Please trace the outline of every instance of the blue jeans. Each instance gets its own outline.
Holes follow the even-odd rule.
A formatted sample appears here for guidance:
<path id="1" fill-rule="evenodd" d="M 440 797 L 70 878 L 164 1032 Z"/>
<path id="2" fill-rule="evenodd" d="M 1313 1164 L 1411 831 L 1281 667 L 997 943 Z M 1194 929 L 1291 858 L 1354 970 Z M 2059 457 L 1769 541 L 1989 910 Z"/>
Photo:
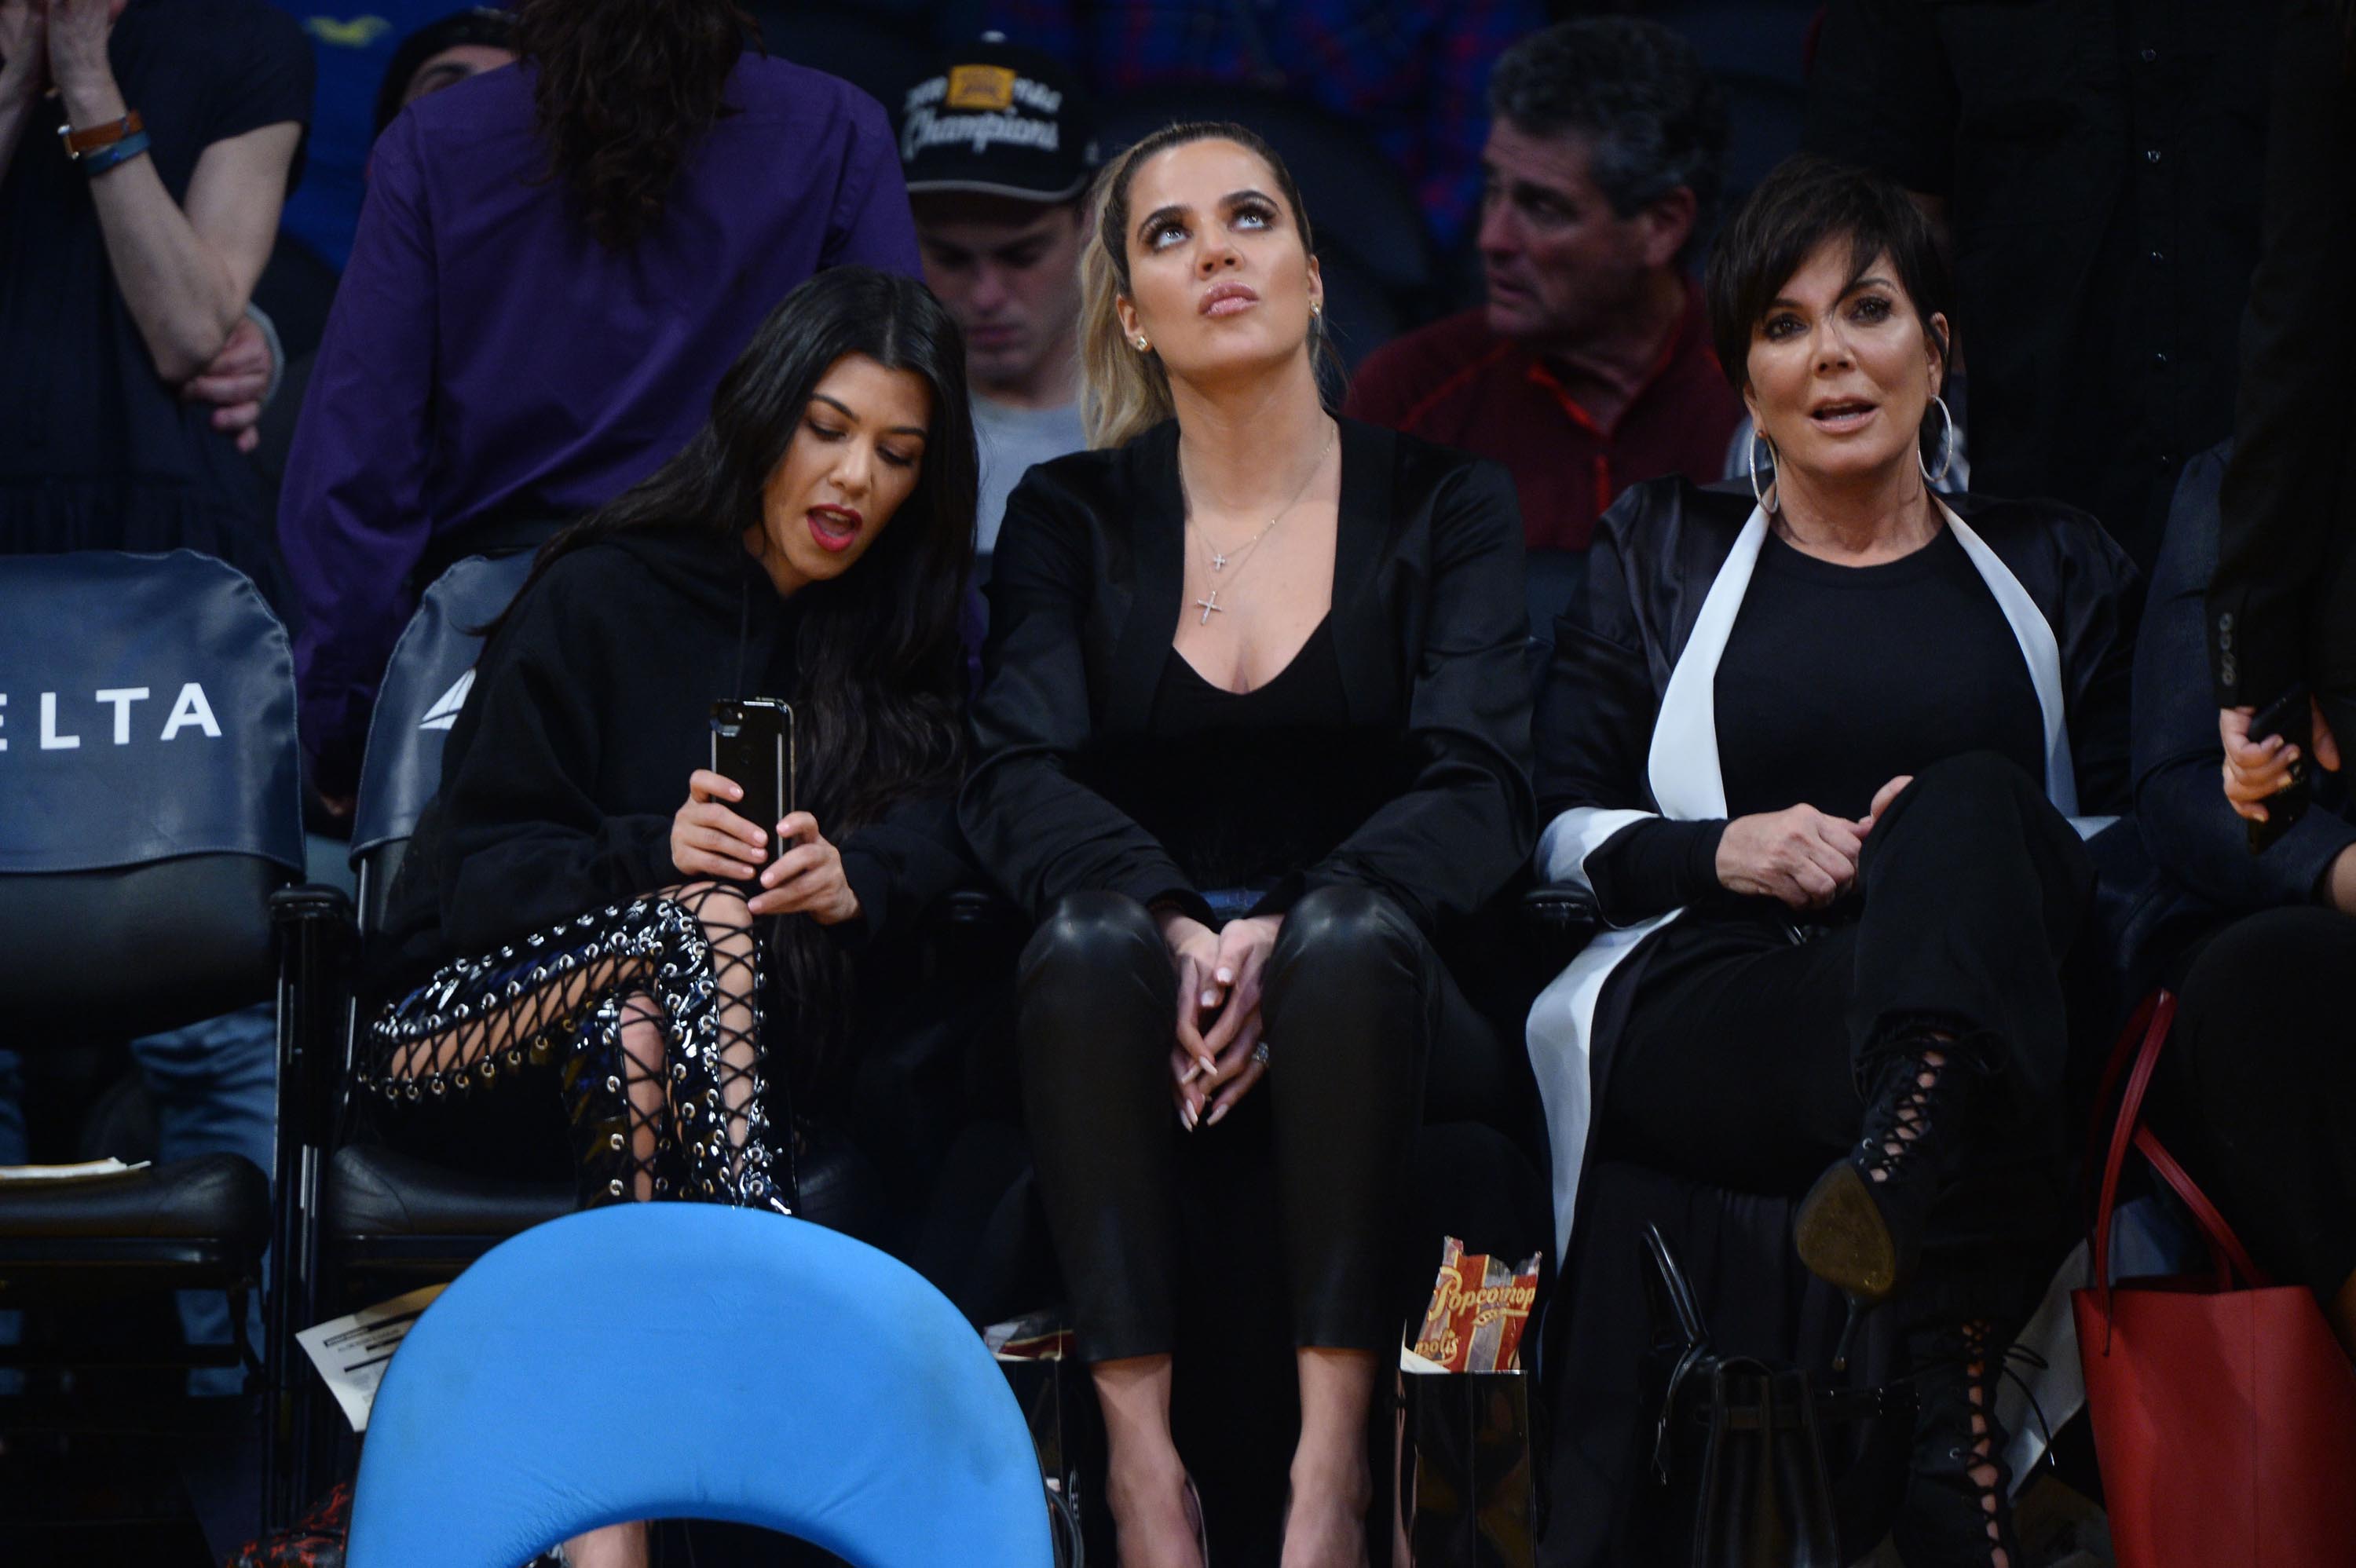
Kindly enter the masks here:
<path id="1" fill-rule="evenodd" d="M 241 1154 L 267 1174 L 273 1165 L 276 1082 L 275 1023 L 273 1005 L 266 1003 L 133 1041 L 131 1047 L 155 1106 L 159 1163 L 218 1152 Z M 0 1050 L 0 1164 L 24 1163 L 28 1147 L 21 1104 L 21 1068 L 15 1053 Z M 226 1296 L 219 1291 L 178 1291 L 177 1307 L 186 1339 L 192 1345 L 227 1344 L 231 1339 Z M 192 1370 L 188 1392 L 197 1394 L 234 1394 L 242 1387 L 242 1372 L 237 1368 L 215 1367 Z M 258 1292 L 247 1304 L 248 1343 L 261 1349 L 262 1304 Z M 0 1311 L 0 1343 L 15 1343 L 22 1333 L 20 1314 Z M 18 1372 L 0 1368 L 0 1394 L 21 1387 Z"/>

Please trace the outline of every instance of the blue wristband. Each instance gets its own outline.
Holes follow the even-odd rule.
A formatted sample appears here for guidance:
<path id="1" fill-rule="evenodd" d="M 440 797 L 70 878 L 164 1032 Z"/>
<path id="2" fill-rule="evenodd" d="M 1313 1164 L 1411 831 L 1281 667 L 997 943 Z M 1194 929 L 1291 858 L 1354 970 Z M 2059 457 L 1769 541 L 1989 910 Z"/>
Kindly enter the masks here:
<path id="1" fill-rule="evenodd" d="M 87 176 L 93 177 L 148 152 L 152 144 L 149 133 L 142 130 L 106 146 L 83 155 L 78 160 Z"/>

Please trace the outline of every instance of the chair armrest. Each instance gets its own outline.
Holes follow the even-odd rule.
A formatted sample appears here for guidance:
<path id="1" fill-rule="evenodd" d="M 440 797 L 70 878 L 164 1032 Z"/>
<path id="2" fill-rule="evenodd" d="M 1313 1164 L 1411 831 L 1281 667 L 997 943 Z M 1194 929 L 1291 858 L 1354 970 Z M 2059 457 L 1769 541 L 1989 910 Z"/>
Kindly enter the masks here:
<path id="1" fill-rule="evenodd" d="M 1557 968 L 1567 965 L 1605 924 L 1591 890 L 1568 882 L 1535 886 L 1523 894 L 1520 902 L 1521 918 L 1545 947 L 1548 957 Z"/>
<path id="2" fill-rule="evenodd" d="M 339 922 L 348 927 L 354 920 L 351 898 L 340 888 L 322 883 L 305 883 L 282 888 L 271 895 L 270 905 L 273 924 L 283 931 L 294 923 L 318 921 Z"/>

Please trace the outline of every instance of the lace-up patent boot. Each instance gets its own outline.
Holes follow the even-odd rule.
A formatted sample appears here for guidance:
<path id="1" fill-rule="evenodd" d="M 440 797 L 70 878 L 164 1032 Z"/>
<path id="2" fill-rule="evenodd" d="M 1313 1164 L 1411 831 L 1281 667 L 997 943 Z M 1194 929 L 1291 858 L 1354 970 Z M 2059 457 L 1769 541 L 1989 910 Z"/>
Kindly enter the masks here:
<path id="1" fill-rule="evenodd" d="M 1987 1072 L 1976 1053 L 1960 1041 L 1918 1041 L 1891 1055 L 1879 1066 L 1858 1146 L 1815 1183 L 1795 1217 L 1795 1244 L 1801 1259 L 1814 1274 L 1843 1291 L 1849 1312 L 1834 1360 L 1835 1370 L 1845 1370 L 1848 1349 L 1864 1313 L 1890 1297 L 1911 1275 L 1920 1253 L 1925 1219 L 1959 1168 L 1983 1095 Z"/>
<path id="2" fill-rule="evenodd" d="M 1908 1485 L 1893 1538 L 1909 1568 L 2026 1568 L 2014 1531 L 2009 1498 L 2010 1476 L 2004 1456 L 2008 1437 L 1996 1417 L 1995 1402 L 2003 1353 L 1987 1318 L 1910 1331 L 1907 1339 L 1918 1402 Z"/>

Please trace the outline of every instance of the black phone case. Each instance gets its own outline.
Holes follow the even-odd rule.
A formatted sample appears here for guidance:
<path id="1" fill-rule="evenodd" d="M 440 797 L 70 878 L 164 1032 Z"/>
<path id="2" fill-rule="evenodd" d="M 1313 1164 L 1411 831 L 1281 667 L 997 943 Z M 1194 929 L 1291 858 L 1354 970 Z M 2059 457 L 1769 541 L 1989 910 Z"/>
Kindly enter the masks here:
<path id="1" fill-rule="evenodd" d="M 767 830 L 764 866 L 776 859 L 780 848 L 775 825 L 794 809 L 794 715 L 789 705 L 771 699 L 713 701 L 711 716 L 712 770 L 739 785 L 745 794 L 731 808 Z"/>
<path id="2" fill-rule="evenodd" d="M 2302 686 L 2296 686 L 2254 716 L 2247 734 L 2254 743 L 2277 734 L 2298 748 L 2300 755 L 2291 767 L 2292 786 L 2265 802 L 2268 816 L 2265 821 L 2244 821 L 2250 852 L 2261 853 L 2285 835 L 2303 816 L 2313 793 L 2308 761 L 2313 750 L 2313 722 L 2308 690 Z"/>

